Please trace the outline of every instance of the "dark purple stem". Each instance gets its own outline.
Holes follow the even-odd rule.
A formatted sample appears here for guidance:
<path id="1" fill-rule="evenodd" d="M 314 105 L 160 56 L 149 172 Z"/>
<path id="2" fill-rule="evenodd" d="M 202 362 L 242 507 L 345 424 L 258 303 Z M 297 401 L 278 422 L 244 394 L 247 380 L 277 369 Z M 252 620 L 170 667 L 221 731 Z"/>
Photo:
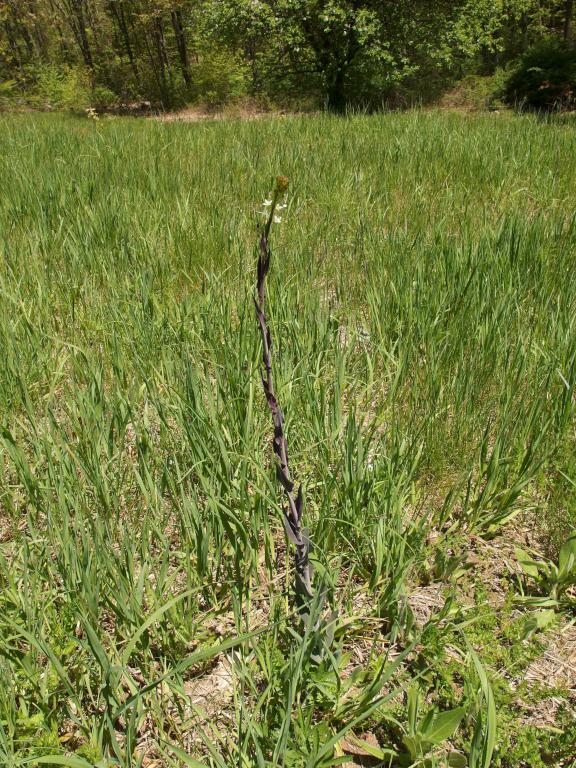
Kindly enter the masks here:
<path id="1" fill-rule="evenodd" d="M 277 461 L 276 474 L 286 496 L 287 505 L 284 509 L 284 524 L 289 538 L 295 546 L 296 594 L 300 601 L 305 602 L 313 597 L 311 581 L 312 574 L 309 559 L 309 540 L 301 524 L 303 505 L 303 493 L 301 484 L 295 497 L 294 494 L 294 483 L 291 478 L 288 454 L 288 446 L 284 430 L 284 415 L 275 395 L 271 357 L 272 341 L 265 312 L 266 290 L 266 277 L 270 269 L 271 253 L 269 242 L 270 230 L 279 193 L 275 191 L 270 214 L 262 230 L 259 245 L 256 296 L 254 300 L 257 318 L 261 333 L 263 349 L 263 370 L 261 374 L 262 383 L 267 402 L 272 415 L 274 431 L 273 448 Z"/>

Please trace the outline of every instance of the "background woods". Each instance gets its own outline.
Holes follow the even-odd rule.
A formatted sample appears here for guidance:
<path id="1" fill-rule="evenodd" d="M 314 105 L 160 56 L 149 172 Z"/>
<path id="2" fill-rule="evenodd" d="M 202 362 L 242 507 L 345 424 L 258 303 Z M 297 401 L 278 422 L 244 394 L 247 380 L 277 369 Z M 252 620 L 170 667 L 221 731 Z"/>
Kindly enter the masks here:
<path id="1" fill-rule="evenodd" d="M 491 75 L 509 66 L 539 41 L 553 39 L 569 46 L 573 38 L 573 0 L 63 0 L 0 0 L 0 99 L 16 99 L 42 107 L 103 109 L 149 101 L 155 107 L 171 108 L 196 100 L 213 106 L 247 96 L 273 104 L 326 105 L 336 112 L 348 104 L 365 107 L 431 102 L 463 76 Z"/>

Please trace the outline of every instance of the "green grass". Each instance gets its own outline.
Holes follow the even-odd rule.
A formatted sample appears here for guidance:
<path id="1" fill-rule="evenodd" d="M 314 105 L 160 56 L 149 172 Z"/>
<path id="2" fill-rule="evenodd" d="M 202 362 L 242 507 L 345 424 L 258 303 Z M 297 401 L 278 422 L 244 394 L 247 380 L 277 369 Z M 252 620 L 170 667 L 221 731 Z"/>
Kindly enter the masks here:
<path id="1" fill-rule="evenodd" d="M 473 626 L 460 593 L 422 629 L 410 614 L 409 595 L 424 580 L 450 580 L 453 543 L 464 552 L 471 536 L 509 535 L 503 525 L 515 516 L 541 529 L 541 546 L 555 557 L 574 516 L 574 378 L 576 371 L 576 126 L 505 115 L 468 116 L 417 112 L 376 117 L 307 117 L 248 122 L 185 124 L 129 120 L 90 121 L 54 116 L 5 116 L 0 121 L 0 573 L 0 762 L 11 768 L 51 755 L 75 757 L 68 765 L 175 766 L 328 766 L 341 752 L 344 731 L 376 733 L 383 765 L 405 765 L 406 694 L 416 679 L 430 706 L 467 708 L 457 736 L 431 750 L 430 765 L 441 765 L 450 747 L 468 755 L 475 730 L 481 737 L 489 696 L 467 649 L 466 634 L 480 656 L 495 636 L 516 644 L 515 669 L 533 655 L 509 629 L 485 618 Z M 321 625 L 305 632 L 295 617 L 270 441 L 271 428 L 259 381 L 260 344 L 252 304 L 258 212 L 277 172 L 290 176 L 289 208 L 274 231 L 270 305 L 278 395 L 285 412 L 293 472 L 306 486 L 305 519 L 315 546 L 316 573 L 336 614 L 333 642 Z M 540 765 L 541 753 L 563 756 L 568 736 L 526 732 L 502 671 L 508 657 L 485 655 L 499 711 L 496 766 Z M 212 706 L 190 703 L 202 682 L 214 681 L 223 668 L 232 681 Z M 452 680 L 439 639 L 447 636 L 461 655 L 460 679 Z M 429 653 L 418 653 L 413 645 L 429 638 Z"/>

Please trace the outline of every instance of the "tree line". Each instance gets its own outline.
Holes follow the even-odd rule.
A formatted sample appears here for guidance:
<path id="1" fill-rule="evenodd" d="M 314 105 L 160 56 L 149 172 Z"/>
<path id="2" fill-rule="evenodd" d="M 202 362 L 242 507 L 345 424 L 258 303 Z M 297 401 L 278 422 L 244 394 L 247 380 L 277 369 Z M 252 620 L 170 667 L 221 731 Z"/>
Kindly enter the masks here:
<path id="1" fill-rule="evenodd" d="M 450 83 L 468 73 L 489 73 L 512 62 L 541 39 L 552 37 L 571 43 L 573 35 L 573 0 L 0 0 L 0 95 L 54 105 L 110 107 L 144 101 L 166 110 L 195 100 L 219 103 L 247 96 L 273 103 L 298 103 L 323 104 L 336 112 L 350 105 L 371 106 L 433 100 Z"/>

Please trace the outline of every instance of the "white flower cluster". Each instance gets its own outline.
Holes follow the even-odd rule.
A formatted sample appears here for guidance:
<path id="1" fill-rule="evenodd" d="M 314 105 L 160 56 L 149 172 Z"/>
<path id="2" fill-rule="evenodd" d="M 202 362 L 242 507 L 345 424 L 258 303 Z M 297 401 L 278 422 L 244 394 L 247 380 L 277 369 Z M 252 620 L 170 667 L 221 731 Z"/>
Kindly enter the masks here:
<path id="1" fill-rule="evenodd" d="M 279 224 L 282 220 L 282 216 L 281 212 L 287 208 L 287 196 L 285 196 L 283 202 L 275 205 L 274 211 L 273 222 Z M 269 214 L 269 210 L 273 204 L 272 194 L 263 201 L 263 209 L 262 214 L 267 217 Z"/>

